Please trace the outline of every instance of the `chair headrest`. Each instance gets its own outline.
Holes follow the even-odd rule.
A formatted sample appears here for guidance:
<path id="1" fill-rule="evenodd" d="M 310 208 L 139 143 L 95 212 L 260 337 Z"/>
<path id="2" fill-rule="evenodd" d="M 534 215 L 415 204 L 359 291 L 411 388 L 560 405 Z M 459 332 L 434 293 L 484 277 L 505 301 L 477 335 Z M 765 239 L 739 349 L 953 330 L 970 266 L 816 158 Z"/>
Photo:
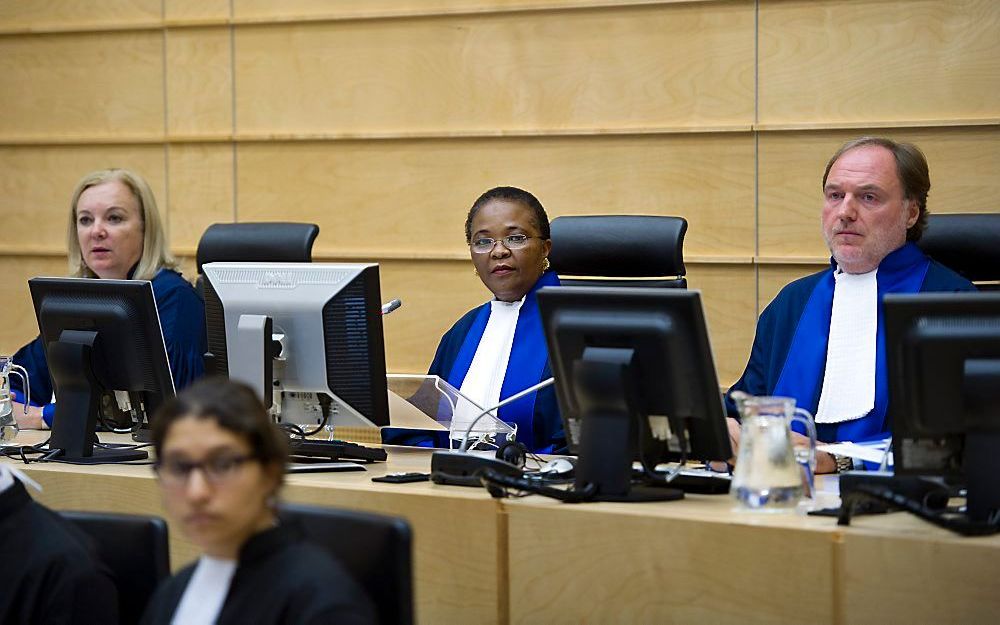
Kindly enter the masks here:
<path id="1" fill-rule="evenodd" d="M 683 241 L 687 228 L 687 221 L 679 217 L 661 216 L 604 215 L 600 216 L 560 216 L 551 221 L 552 250 L 549 257 L 553 269 L 560 275 L 631 277 L 666 276 L 682 276 L 686 273 L 683 260 Z"/>
<path id="2" fill-rule="evenodd" d="M 1000 280 L 1000 213 L 991 214 L 932 214 L 928 216 L 927 226 L 917 245 L 930 257 L 960 274 L 971 281 L 989 281 Z"/>
<path id="3" fill-rule="evenodd" d="M 217 223 L 208 227 L 199 242 L 197 250 L 197 273 L 202 274 L 202 264 L 214 262 L 241 262 L 245 261 L 266 262 L 311 262 L 312 245 L 319 232 L 319 226 L 315 224 L 282 222 L 249 222 L 245 223 Z"/>

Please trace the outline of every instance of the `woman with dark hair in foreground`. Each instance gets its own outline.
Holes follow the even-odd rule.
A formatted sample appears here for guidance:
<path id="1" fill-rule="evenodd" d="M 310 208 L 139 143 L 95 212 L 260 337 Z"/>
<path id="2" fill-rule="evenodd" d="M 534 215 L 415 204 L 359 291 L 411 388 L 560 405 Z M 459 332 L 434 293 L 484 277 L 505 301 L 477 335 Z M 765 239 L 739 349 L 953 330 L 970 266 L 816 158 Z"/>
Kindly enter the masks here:
<path id="1" fill-rule="evenodd" d="M 157 458 L 155 466 L 167 511 L 204 554 L 197 561 L 167 580 L 157 591 L 142 620 L 149 624 L 253 624 L 373 623 L 377 620 L 370 599 L 338 562 L 319 546 L 309 544 L 295 527 L 278 524 L 275 507 L 284 476 L 288 444 L 249 387 L 225 380 L 208 379 L 198 382 L 166 404 L 153 420 L 153 442 Z"/>

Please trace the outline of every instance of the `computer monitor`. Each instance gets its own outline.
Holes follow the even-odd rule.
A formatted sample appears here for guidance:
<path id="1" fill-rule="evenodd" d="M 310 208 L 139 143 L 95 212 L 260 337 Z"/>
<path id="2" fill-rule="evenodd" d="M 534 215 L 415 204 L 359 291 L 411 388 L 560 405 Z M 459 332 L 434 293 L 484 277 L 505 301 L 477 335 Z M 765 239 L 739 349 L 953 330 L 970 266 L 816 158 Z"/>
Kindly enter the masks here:
<path id="1" fill-rule="evenodd" d="M 884 300 L 889 382 L 889 412 L 893 429 L 894 471 L 900 475 L 943 476 L 966 486 L 968 517 L 975 521 L 1000 520 L 1000 403 L 1000 293 L 922 293 L 886 295 Z"/>
<path id="2" fill-rule="evenodd" d="M 539 291 L 538 299 L 548 345 L 559 404 L 571 453 L 577 453 L 576 488 L 596 488 L 596 499 L 608 500 L 678 499 L 682 491 L 631 485 L 632 460 L 639 460 L 650 478 L 657 463 L 679 459 L 724 460 L 732 456 L 721 393 L 715 370 L 699 292 L 673 289 L 588 287 L 548 287 Z"/>
<path id="3" fill-rule="evenodd" d="M 112 393 L 119 407 L 132 413 L 135 424 L 142 425 L 144 415 L 152 416 L 161 403 L 174 396 L 175 391 L 151 283 L 147 281 L 40 277 L 29 280 L 29 286 L 55 392 L 56 406 L 49 448 L 61 450 L 62 459 L 80 462 L 112 462 L 147 458 L 146 451 L 94 447 L 95 431 L 103 395 Z"/>
<path id="4" fill-rule="evenodd" d="M 385 358 L 378 264 L 304 263 L 210 263 L 203 266 L 208 351 L 206 369 L 250 384 L 279 421 L 303 424 L 331 421 L 334 426 L 385 426 L 389 424 Z"/>

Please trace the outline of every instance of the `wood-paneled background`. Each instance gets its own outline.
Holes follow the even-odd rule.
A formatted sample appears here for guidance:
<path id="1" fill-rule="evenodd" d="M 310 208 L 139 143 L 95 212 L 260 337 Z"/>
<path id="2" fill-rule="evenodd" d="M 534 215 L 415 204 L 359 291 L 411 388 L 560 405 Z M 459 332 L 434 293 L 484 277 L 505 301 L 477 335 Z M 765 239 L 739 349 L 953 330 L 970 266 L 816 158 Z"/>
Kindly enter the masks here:
<path id="1" fill-rule="evenodd" d="M 37 333 L 25 281 L 30 275 L 65 274 L 64 241 L 70 191 L 82 173 L 107 166 L 131 167 L 150 179 L 189 277 L 197 239 L 215 221 L 308 220 L 321 225 L 316 259 L 381 262 L 383 298 L 401 297 L 405 306 L 385 320 L 389 369 L 404 372 L 424 371 L 439 337 L 460 314 L 488 297 L 473 274 L 463 236 L 464 215 L 479 192 L 502 183 L 533 190 L 551 214 L 636 213 L 682 215 L 691 222 L 686 249 L 691 287 L 703 289 L 721 382 L 734 381 L 746 361 L 757 313 L 787 280 L 819 268 L 827 256 L 819 231 L 820 179 L 827 157 L 846 139 L 871 132 L 913 141 L 924 148 L 932 168 L 931 210 L 940 212 L 997 211 L 1000 187 L 1000 1 L 983 0 L 749 0 L 675 2 L 644 0 L 0 0 L 0 209 L 3 215 L 0 351 L 9 353 Z"/>

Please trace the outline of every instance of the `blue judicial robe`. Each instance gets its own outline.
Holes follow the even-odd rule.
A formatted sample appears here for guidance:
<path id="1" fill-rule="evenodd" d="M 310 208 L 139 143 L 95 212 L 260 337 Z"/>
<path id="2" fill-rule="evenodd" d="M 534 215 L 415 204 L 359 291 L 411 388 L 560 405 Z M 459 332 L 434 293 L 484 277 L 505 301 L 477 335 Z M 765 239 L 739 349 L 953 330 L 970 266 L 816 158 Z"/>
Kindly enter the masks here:
<path id="1" fill-rule="evenodd" d="M 179 391 L 204 374 L 203 355 L 207 350 L 205 328 L 204 304 L 192 286 L 178 272 L 168 269 L 161 269 L 151 281 L 175 387 Z M 49 404 L 53 389 L 45 354 L 45 349 L 40 336 L 19 350 L 14 356 L 14 362 L 25 368 L 29 375 L 31 396 L 30 404 L 44 407 L 43 416 L 50 426 L 55 406 Z M 11 376 L 11 385 L 19 399 L 23 399 L 23 389 L 18 376 Z"/>
<path id="2" fill-rule="evenodd" d="M 750 357 L 743 375 L 726 394 L 727 412 L 734 417 L 739 416 L 730 395 L 736 389 L 752 395 L 777 395 L 795 397 L 797 405 L 815 414 L 822 389 L 833 297 L 835 261 L 832 268 L 804 277 L 786 285 L 760 316 Z M 927 257 L 914 243 L 908 243 L 886 256 L 878 267 L 877 287 L 880 303 L 884 294 L 943 291 L 975 291 L 973 284 L 953 271 Z M 890 436 L 891 425 L 888 421 L 888 386 L 883 308 L 879 305 L 877 324 L 875 407 L 867 416 L 855 420 L 832 424 L 817 424 L 818 439 L 827 442 L 876 440 Z"/>
<path id="3" fill-rule="evenodd" d="M 552 376 L 536 296 L 538 289 L 547 286 L 559 286 L 559 280 L 555 272 L 549 271 L 543 274 L 529 292 L 519 312 L 511 353 L 500 394 L 500 401 Z M 519 440 L 535 453 L 551 453 L 566 447 L 562 422 L 553 386 L 549 386 L 500 408 L 498 415 L 502 421 L 517 423 Z M 489 319 L 491 307 L 488 302 L 464 315 L 442 338 L 428 372 L 446 380 L 456 388 L 460 388 L 470 366 Z"/>

